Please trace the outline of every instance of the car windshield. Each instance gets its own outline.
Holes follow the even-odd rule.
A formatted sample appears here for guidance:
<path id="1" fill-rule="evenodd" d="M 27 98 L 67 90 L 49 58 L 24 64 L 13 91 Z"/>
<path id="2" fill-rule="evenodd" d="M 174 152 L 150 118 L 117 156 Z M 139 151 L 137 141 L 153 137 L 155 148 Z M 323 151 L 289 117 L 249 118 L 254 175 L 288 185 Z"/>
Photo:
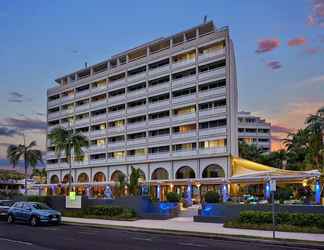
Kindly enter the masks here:
<path id="1" fill-rule="evenodd" d="M 35 203 L 31 205 L 33 206 L 32 207 L 39 210 L 47 210 L 51 208 L 46 205 L 41 203 Z"/>
<path id="2" fill-rule="evenodd" d="M 0 206 L 8 206 L 8 207 L 12 206 L 14 202 L 12 201 L 0 201 Z"/>

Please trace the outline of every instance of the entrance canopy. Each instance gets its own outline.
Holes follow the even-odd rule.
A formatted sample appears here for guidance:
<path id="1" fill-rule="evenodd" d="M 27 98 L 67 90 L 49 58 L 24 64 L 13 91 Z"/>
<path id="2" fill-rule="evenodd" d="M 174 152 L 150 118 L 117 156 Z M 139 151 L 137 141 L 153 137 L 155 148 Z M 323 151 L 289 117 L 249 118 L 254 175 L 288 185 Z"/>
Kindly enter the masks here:
<path id="1" fill-rule="evenodd" d="M 267 178 L 275 179 L 279 181 L 288 182 L 298 182 L 309 179 L 314 178 L 319 178 L 321 173 L 317 170 L 305 171 L 297 171 L 285 170 L 271 167 L 251 161 L 247 160 L 237 157 L 232 157 L 232 175 L 230 178 L 230 182 L 244 182 L 263 181 Z"/>

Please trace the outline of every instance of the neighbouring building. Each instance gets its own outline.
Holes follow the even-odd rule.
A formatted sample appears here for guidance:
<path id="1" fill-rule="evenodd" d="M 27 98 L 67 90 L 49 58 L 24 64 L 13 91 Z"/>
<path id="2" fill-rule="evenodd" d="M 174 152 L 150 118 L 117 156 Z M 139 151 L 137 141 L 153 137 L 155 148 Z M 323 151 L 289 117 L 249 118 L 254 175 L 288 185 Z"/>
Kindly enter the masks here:
<path id="1" fill-rule="evenodd" d="M 169 188 L 170 183 L 182 190 L 187 184 L 188 179 L 204 184 L 213 185 L 231 176 L 231 163 L 230 156 L 238 155 L 237 100 L 236 67 L 233 46 L 228 27 L 218 28 L 211 21 L 168 37 L 161 38 L 113 56 L 107 60 L 61 77 L 55 80 L 57 86 L 47 90 L 48 106 L 48 133 L 57 126 L 70 127 L 88 137 L 90 145 L 81 161 L 73 161 L 73 175 L 74 185 L 85 183 L 112 183 L 121 175 L 130 176 L 131 166 L 141 168 L 144 181 L 151 184 L 158 183 L 162 188 Z M 68 179 L 68 165 L 63 153 L 59 160 L 50 141 L 48 141 L 47 163 L 48 183 L 66 183 Z"/>
<path id="2" fill-rule="evenodd" d="M 263 151 L 270 153 L 271 151 L 271 123 L 260 117 L 253 115 L 249 112 L 240 111 L 238 114 L 238 138 L 239 142 L 244 142 L 248 144 L 254 144 Z"/>

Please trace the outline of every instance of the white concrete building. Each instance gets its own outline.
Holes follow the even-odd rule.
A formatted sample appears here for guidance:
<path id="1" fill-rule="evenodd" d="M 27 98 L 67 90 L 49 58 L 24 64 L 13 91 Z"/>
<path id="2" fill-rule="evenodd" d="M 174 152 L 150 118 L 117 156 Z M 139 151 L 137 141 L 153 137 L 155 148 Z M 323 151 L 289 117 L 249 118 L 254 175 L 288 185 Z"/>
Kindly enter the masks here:
<path id="1" fill-rule="evenodd" d="M 240 111 L 238 114 L 238 134 L 239 142 L 242 141 L 246 142 L 248 144 L 255 144 L 259 148 L 265 152 L 271 152 L 271 124 L 264 119 L 260 117 L 253 115 L 249 112 Z"/>
<path id="2" fill-rule="evenodd" d="M 113 56 L 107 60 L 61 77 L 55 80 L 58 86 L 48 89 L 48 133 L 56 126 L 70 127 L 86 135 L 89 139 L 90 145 L 82 162 L 73 161 L 73 183 L 87 182 L 114 181 L 119 174 L 129 176 L 131 165 L 141 169 L 147 182 L 159 181 L 196 180 L 227 178 L 231 175 L 230 155 L 238 155 L 237 122 L 237 89 L 234 51 L 228 28 L 216 28 L 212 22 L 208 22 L 168 37 L 161 38 Z M 48 183 L 67 182 L 68 167 L 64 155 L 58 159 L 49 140 L 48 142 L 47 163 Z"/>

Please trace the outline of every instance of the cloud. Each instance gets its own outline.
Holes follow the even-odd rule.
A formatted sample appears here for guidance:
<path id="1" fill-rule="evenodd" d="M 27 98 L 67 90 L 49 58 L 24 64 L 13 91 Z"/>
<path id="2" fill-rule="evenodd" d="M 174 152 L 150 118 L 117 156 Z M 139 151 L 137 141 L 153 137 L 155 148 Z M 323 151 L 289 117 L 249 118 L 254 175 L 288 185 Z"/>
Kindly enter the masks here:
<path id="1" fill-rule="evenodd" d="M 315 26 L 324 27 L 324 0 L 313 0 L 311 4 L 311 13 L 307 18 L 307 24 L 313 26 Z"/>
<path id="2" fill-rule="evenodd" d="M 24 95 L 18 92 L 14 91 L 12 92 L 10 92 L 9 95 L 14 98 L 22 98 L 23 96 Z"/>
<path id="3" fill-rule="evenodd" d="M 47 125 L 46 122 L 38 119 L 28 118 L 20 119 L 22 118 L 7 118 L 2 121 L 0 121 L 0 125 L 3 126 L 15 128 L 21 130 L 45 130 L 47 129 Z"/>
<path id="4" fill-rule="evenodd" d="M 292 132 L 292 129 L 285 126 L 272 124 L 271 127 L 271 132 L 276 133 L 287 133 Z"/>
<path id="5" fill-rule="evenodd" d="M 302 37 L 298 37 L 300 38 L 296 38 L 289 40 L 288 41 L 288 45 L 289 47 L 298 46 L 304 45 L 306 43 L 306 39 Z"/>
<path id="6" fill-rule="evenodd" d="M 8 99 L 8 102 L 17 103 L 21 103 L 24 101 L 21 99 Z"/>
<path id="7" fill-rule="evenodd" d="M 270 61 L 265 64 L 270 68 L 274 70 L 278 69 L 282 67 L 281 63 L 278 61 Z"/>
<path id="8" fill-rule="evenodd" d="M 318 53 L 322 50 L 319 48 L 306 48 L 304 51 L 306 54 L 313 55 Z"/>
<path id="9" fill-rule="evenodd" d="M 19 131 L 18 133 L 17 129 L 5 127 L 0 127 L 0 136 L 12 137 L 13 136 L 19 134 Z"/>
<path id="10" fill-rule="evenodd" d="M 279 39 L 277 39 L 273 38 L 275 39 L 265 39 L 258 41 L 258 49 L 257 47 L 256 53 L 262 53 L 271 51 L 276 48 L 280 46 L 280 42 Z"/>
<path id="11" fill-rule="evenodd" d="M 21 103 L 25 101 L 29 102 L 33 100 L 30 98 L 25 98 L 23 94 L 16 91 L 13 91 L 9 93 L 8 102 L 17 103 Z"/>

